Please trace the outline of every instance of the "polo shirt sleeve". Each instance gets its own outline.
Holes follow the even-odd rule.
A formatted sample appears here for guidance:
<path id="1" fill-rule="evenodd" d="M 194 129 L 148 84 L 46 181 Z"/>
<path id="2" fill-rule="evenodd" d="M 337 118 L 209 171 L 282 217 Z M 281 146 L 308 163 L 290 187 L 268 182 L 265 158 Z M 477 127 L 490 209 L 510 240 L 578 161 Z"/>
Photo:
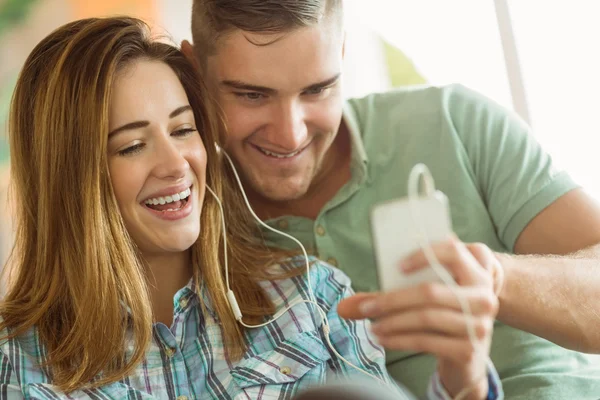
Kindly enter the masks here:
<path id="1" fill-rule="evenodd" d="M 549 154 L 544 151 L 525 122 L 513 112 L 506 109 L 491 100 L 460 85 L 452 85 L 447 88 L 442 97 L 443 116 L 451 134 L 458 136 L 464 147 L 465 155 L 473 172 L 473 178 L 486 205 L 499 237 L 508 249 L 513 251 L 515 243 L 523 230 L 534 217 L 560 197 L 578 186 L 567 173 L 556 168 Z"/>

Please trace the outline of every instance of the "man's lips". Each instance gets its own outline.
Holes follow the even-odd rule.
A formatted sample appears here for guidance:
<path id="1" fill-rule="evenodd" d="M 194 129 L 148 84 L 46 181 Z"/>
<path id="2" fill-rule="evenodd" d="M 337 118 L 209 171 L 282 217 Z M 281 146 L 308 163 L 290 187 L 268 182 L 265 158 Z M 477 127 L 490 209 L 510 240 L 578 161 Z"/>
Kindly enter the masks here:
<path id="1" fill-rule="evenodd" d="M 292 158 L 302 153 L 310 144 L 310 143 L 295 151 L 287 153 L 274 152 L 274 151 L 269 150 L 257 145 L 251 143 L 251 145 L 263 154 L 269 157 L 275 158 L 278 159 L 287 159 Z"/>

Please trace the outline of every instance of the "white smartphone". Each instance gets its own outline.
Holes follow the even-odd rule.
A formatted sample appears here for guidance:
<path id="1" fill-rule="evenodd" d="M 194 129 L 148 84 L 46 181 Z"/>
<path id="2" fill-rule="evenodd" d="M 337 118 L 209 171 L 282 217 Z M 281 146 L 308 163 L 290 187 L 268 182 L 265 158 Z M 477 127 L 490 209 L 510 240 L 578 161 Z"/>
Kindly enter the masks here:
<path id="1" fill-rule="evenodd" d="M 448 200 L 446 196 L 440 191 L 435 191 L 432 195 L 419 197 L 416 201 L 418 212 L 414 219 L 411 215 L 412 210 L 408 198 L 390 201 L 376 206 L 371 211 L 371 229 L 380 290 L 387 291 L 403 288 L 423 283 L 441 280 L 430 266 L 410 274 L 404 274 L 399 268 L 400 262 L 409 255 L 421 249 L 418 236 L 422 233 L 430 244 L 448 239 L 452 232 Z"/>

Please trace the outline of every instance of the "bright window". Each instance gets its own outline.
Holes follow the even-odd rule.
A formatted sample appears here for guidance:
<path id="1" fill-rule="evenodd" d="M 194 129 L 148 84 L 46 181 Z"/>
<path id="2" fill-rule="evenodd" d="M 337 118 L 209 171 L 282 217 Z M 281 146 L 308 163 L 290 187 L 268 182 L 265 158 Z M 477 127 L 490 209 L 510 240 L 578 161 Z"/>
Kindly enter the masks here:
<path id="1" fill-rule="evenodd" d="M 600 200 L 600 164 L 598 155 L 600 143 L 600 98 L 600 7 L 600 3 L 594 0 L 514 1 L 508 1 L 513 22 L 515 37 L 520 56 L 526 92 L 530 110 L 531 121 L 538 139 L 553 156 L 559 165 L 564 168 L 596 198 Z"/>
<path id="2" fill-rule="evenodd" d="M 367 42 L 365 38 L 374 32 L 406 54 L 426 81 L 433 84 L 461 83 L 490 97 L 506 107 L 514 108 L 495 6 L 500 3 L 508 8 L 507 21 L 501 22 L 501 28 L 512 33 L 519 63 L 509 63 L 512 82 L 522 79 L 524 90 L 517 93 L 519 99 L 524 99 L 529 112 L 528 118 L 536 137 L 553 157 L 560 168 L 564 168 L 595 197 L 600 199 L 600 162 L 597 155 L 600 142 L 600 99 L 600 2 L 593 0 L 418 0 L 346 0 L 347 24 L 352 37 L 362 37 L 362 43 L 349 41 L 348 46 L 355 54 L 369 54 L 362 63 L 353 62 L 348 68 L 362 71 L 362 84 L 357 85 L 353 78 L 349 83 L 352 94 L 365 94 L 369 88 L 380 91 L 385 85 L 369 76 L 379 71 L 377 64 L 382 62 L 382 58 L 376 59 L 377 39 Z"/>

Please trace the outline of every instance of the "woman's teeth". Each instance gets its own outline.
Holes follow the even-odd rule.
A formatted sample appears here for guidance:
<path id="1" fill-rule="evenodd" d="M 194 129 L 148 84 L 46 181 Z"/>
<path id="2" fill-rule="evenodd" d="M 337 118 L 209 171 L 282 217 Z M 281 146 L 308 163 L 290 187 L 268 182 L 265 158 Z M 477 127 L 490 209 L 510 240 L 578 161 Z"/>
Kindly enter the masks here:
<path id="1" fill-rule="evenodd" d="M 264 154 L 272 157 L 284 159 L 285 158 L 290 158 L 300 153 L 303 149 L 300 149 L 292 153 L 284 154 L 272 152 L 264 149 L 258 146 L 255 146 Z"/>
<path id="2" fill-rule="evenodd" d="M 189 188 L 181 192 L 170 196 L 160 197 L 148 199 L 144 202 L 147 205 L 162 205 L 178 201 L 183 200 L 190 196 L 191 192 L 190 188 Z"/>

